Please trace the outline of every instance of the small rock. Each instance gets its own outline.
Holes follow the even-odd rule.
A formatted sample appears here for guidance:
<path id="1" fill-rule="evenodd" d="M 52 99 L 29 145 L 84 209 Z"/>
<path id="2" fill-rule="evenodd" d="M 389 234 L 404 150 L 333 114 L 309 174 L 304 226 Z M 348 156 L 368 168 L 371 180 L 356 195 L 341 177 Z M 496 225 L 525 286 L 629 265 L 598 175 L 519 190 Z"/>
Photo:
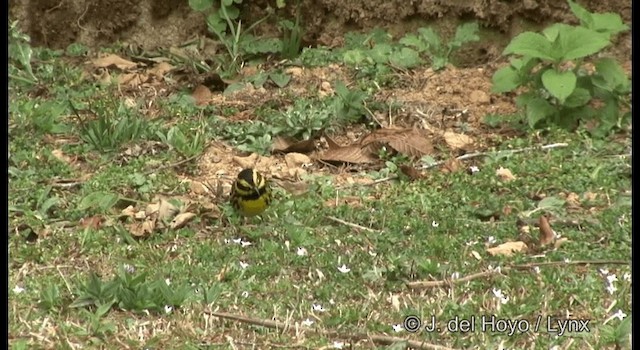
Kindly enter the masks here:
<path id="1" fill-rule="evenodd" d="M 298 77 L 302 76 L 303 70 L 301 67 L 291 67 L 287 69 L 284 72 L 294 77 Z"/>
<path id="2" fill-rule="evenodd" d="M 470 97 L 471 102 L 479 104 L 487 104 L 491 101 L 490 100 L 489 94 L 483 91 L 479 90 L 475 90 L 471 92 Z"/>
<path id="3" fill-rule="evenodd" d="M 295 168 L 299 167 L 304 164 L 311 163 L 311 159 L 306 155 L 299 153 L 298 153 L 292 152 L 294 153 L 289 153 L 285 155 L 285 161 L 288 167 L 291 168 Z"/>

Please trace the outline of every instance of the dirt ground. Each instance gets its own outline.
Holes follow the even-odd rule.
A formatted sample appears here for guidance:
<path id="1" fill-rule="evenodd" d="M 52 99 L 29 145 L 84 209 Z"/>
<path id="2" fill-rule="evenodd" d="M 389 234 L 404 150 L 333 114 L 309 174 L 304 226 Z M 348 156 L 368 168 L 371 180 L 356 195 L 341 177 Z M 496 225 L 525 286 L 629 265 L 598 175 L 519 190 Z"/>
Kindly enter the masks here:
<path id="1" fill-rule="evenodd" d="M 480 122 L 486 114 L 508 115 L 516 111 L 512 96 L 491 94 L 491 76 L 505 61 L 500 54 L 509 39 L 524 30 L 539 29 L 552 22 L 576 22 L 566 2 L 554 0 L 524 1 L 489 0 L 451 1 L 360 0 L 352 1 L 324 0 L 317 1 L 301 0 L 299 7 L 305 32 L 303 43 L 307 46 L 340 46 L 344 32 L 355 30 L 366 30 L 377 26 L 386 28 L 391 34 L 400 35 L 423 26 L 433 26 L 445 36 L 451 35 L 460 21 L 477 20 L 483 29 L 480 42 L 466 45 L 457 53 L 459 68 L 451 66 L 436 74 L 429 68 L 417 69 L 404 74 L 399 73 L 393 87 L 381 89 L 375 93 L 375 99 L 400 104 L 400 111 L 377 116 L 380 126 L 426 127 L 469 137 L 464 147 L 456 147 L 448 141 L 445 159 L 461 153 L 485 150 L 504 137 L 499 130 L 489 130 Z M 208 35 L 203 15 L 192 11 L 185 0 L 152 1 L 114 0 L 22 0 L 10 3 L 10 16 L 19 20 L 24 31 L 30 35 L 34 45 L 63 48 L 76 41 L 95 48 L 119 42 L 149 49 L 179 45 L 190 39 Z M 297 96 L 318 92 L 324 86 L 332 93 L 331 83 L 337 79 L 349 82 L 349 73 L 337 65 L 311 69 L 297 68 L 288 72 L 293 78 L 287 89 Z M 282 97 L 275 87 L 243 90 L 229 98 L 213 91 L 207 102 L 222 106 L 226 104 L 238 109 L 239 113 L 230 119 L 252 119 L 253 107 L 275 100 L 277 105 L 288 105 L 292 101 L 276 101 Z M 209 149 L 199 162 L 203 175 L 207 177 L 220 172 L 220 163 L 228 164 L 230 173 L 234 171 L 227 146 L 220 144 Z M 579 2 L 591 11 L 619 13 L 627 24 L 631 24 L 631 2 L 622 0 L 594 1 Z M 608 53 L 620 59 L 627 72 L 631 70 L 631 35 L 627 33 L 620 36 Z M 269 1 L 244 1 L 240 12 L 247 22 L 264 17 Z M 284 158 L 265 159 L 263 164 L 253 158 L 252 163 L 274 176 L 297 177 L 301 174 L 278 174 L 278 169 L 287 169 Z M 154 91 L 146 97 L 150 106 L 154 99 L 161 97 L 155 91 L 172 91 L 159 79 L 160 84 L 132 84 L 130 91 Z M 357 128 L 337 137 L 337 141 L 353 142 L 363 134 Z M 262 34 L 276 34 L 275 19 L 260 26 Z M 287 6 L 274 17 L 290 17 L 295 10 L 294 2 L 287 2 Z"/>

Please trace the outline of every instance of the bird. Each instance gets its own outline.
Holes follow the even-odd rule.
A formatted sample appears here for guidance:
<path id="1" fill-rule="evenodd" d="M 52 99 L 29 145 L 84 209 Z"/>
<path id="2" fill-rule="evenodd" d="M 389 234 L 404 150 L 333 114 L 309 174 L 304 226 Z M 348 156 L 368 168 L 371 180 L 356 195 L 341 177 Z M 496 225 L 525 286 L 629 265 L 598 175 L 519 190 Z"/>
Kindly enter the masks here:
<path id="1" fill-rule="evenodd" d="M 240 171 L 233 185 L 230 197 L 231 203 L 235 210 L 245 217 L 250 217 L 258 215 L 265 211 L 271 203 L 272 199 L 272 193 L 268 182 L 264 176 L 254 169 L 250 168 L 246 168 Z"/>

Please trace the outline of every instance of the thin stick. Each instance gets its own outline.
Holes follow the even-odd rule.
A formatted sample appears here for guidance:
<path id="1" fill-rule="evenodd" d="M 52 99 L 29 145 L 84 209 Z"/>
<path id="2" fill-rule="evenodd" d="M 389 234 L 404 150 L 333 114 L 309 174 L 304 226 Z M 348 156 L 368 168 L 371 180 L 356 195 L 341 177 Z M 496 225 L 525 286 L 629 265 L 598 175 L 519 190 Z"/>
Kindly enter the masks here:
<path id="1" fill-rule="evenodd" d="M 407 282 L 406 284 L 409 289 L 425 289 L 435 287 L 449 286 L 453 284 L 457 284 L 488 276 L 498 273 L 501 271 L 507 271 L 511 269 L 516 270 L 523 270 L 530 269 L 534 267 L 549 266 L 587 265 L 630 265 L 630 261 L 618 260 L 577 260 L 575 261 L 557 261 L 545 262 L 531 263 L 516 265 L 505 266 L 499 270 L 497 269 L 477 273 L 456 279 L 449 279 L 434 281 L 423 281 Z"/>
<path id="2" fill-rule="evenodd" d="M 348 226 L 359 229 L 374 233 L 378 233 L 381 231 L 376 230 L 366 227 L 353 223 L 348 222 L 332 216 L 327 216 L 325 217 L 331 220 L 345 225 Z"/>
<path id="3" fill-rule="evenodd" d="M 553 144 L 539 146 L 525 147 L 525 148 L 510 150 L 504 150 L 492 152 L 479 152 L 467 154 L 454 158 L 457 160 L 465 160 L 484 156 L 493 155 L 513 154 L 533 150 L 544 150 L 563 147 L 567 147 L 569 145 L 566 143 L 557 143 Z M 441 165 L 447 161 L 440 161 L 422 166 L 421 169 L 427 169 Z"/>
<path id="4" fill-rule="evenodd" d="M 450 279 L 434 281 L 421 281 L 411 282 L 405 283 L 409 289 L 423 289 L 435 287 L 439 287 L 462 283 L 470 281 L 476 279 L 485 277 L 499 273 L 497 269 L 495 270 L 486 271 L 473 274 L 463 277 L 455 279 Z"/>
<path id="5" fill-rule="evenodd" d="M 377 335 L 372 335 L 365 333 L 359 333 L 345 334 L 332 331 L 323 331 L 305 327 L 301 327 L 301 328 L 320 335 L 333 338 L 349 339 L 353 341 L 357 341 L 367 339 L 372 341 L 378 344 L 387 345 L 399 342 L 406 342 L 408 347 L 416 349 L 439 350 L 453 350 L 452 348 L 428 343 L 421 341 L 410 340 L 402 338 Z M 270 320 L 256 319 L 244 316 L 221 312 L 208 312 L 208 314 L 217 317 L 265 327 L 275 329 L 282 330 L 287 329 L 292 330 L 287 323 Z"/>

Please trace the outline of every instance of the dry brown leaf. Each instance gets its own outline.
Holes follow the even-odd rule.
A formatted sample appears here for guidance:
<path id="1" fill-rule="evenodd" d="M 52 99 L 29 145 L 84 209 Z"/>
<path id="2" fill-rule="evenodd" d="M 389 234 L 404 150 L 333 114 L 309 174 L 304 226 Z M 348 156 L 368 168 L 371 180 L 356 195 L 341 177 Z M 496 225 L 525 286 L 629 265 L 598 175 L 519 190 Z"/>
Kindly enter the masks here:
<path id="1" fill-rule="evenodd" d="M 308 183 L 301 181 L 295 181 L 297 182 L 282 180 L 271 180 L 277 182 L 278 186 L 284 189 L 288 192 L 295 196 L 299 196 L 303 194 L 308 192 L 309 188 Z"/>
<path id="2" fill-rule="evenodd" d="M 511 181 L 516 179 L 516 178 L 509 169 L 508 169 L 501 167 L 496 171 L 496 175 L 502 180 L 506 182 Z"/>
<path id="3" fill-rule="evenodd" d="M 337 148 L 331 148 L 327 150 L 316 156 L 317 159 L 328 162 L 339 162 L 357 164 L 373 163 L 378 159 L 368 151 L 359 146 L 350 145 L 352 146 L 348 146 Z"/>
<path id="4" fill-rule="evenodd" d="M 148 70 L 149 73 L 159 78 L 163 78 L 165 74 L 173 69 L 174 67 L 170 64 L 166 62 L 160 62 L 152 68 Z"/>
<path id="5" fill-rule="evenodd" d="M 139 237 L 147 237 L 152 234 L 155 229 L 155 220 L 146 220 L 141 222 L 135 222 L 130 226 L 129 230 L 132 236 Z"/>
<path id="6" fill-rule="evenodd" d="M 553 242 L 555 238 L 555 234 L 550 225 L 548 219 L 545 215 L 541 215 L 539 219 L 539 242 L 540 246 L 545 246 Z"/>
<path id="7" fill-rule="evenodd" d="M 563 237 L 556 240 L 555 240 L 554 244 L 554 248 L 557 249 L 563 244 L 569 241 L 567 238 Z"/>
<path id="8" fill-rule="evenodd" d="M 164 199 L 160 199 L 159 205 L 157 213 L 158 213 L 158 219 L 166 222 L 167 221 L 171 220 L 181 211 L 177 207 L 168 201 Z"/>
<path id="9" fill-rule="evenodd" d="M 121 211 L 121 216 L 130 217 L 134 217 L 137 211 L 136 210 L 132 205 L 130 205 Z"/>
<path id="10" fill-rule="evenodd" d="M 137 64 L 128 60 L 122 58 L 114 54 L 108 54 L 108 55 L 94 59 L 92 63 L 95 67 L 102 68 L 106 68 L 115 67 L 121 70 L 127 70 L 132 69 L 137 67 Z"/>
<path id="11" fill-rule="evenodd" d="M 96 230 L 100 228 L 102 223 L 103 219 L 102 217 L 95 215 L 97 216 L 93 216 L 85 218 L 80 219 L 79 224 L 80 228 L 88 228 Z"/>
<path id="12" fill-rule="evenodd" d="M 493 256 L 499 255 L 508 256 L 512 256 L 514 253 L 526 251 L 527 250 L 527 246 L 524 242 L 520 241 L 516 241 L 514 242 L 507 242 L 492 248 L 487 248 L 487 252 Z"/>
<path id="13" fill-rule="evenodd" d="M 197 85 L 192 94 L 193 99 L 194 98 L 196 105 L 203 106 L 201 105 L 206 105 L 211 101 L 212 95 L 211 91 L 205 86 L 203 85 Z"/>
<path id="14" fill-rule="evenodd" d="M 396 151 L 407 156 L 419 158 L 425 155 L 433 154 L 433 146 L 428 138 L 419 129 L 394 129 L 389 128 L 385 129 L 378 129 L 361 139 L 360 143 L 363 147 L 367 147 L 371 153 L 377 154 L 381 147 L 387 145 Z"/>
<path id="15" fill-rule="evenodd" d="M 272 147 L 272 152 L 280 152 L 287 153 L 291 152 L 302 153 L 308 153 L 313 151 L 316 147 L 315 140 L 311 139 L 299 141 L 289 138 L 279 136 L 274 139 Z"/>
<path id="16" fill-rule="evenodd" d="M 98 72 L 93 73 L 92 76 L 100 85 L 107 85 L 111 84 L 112 80 L 111 76 L 108 70 L 103 68 L 101 68 L 96 71 Z"/>
<path id="17" fill-rule="evenodd" d="M 51 152 L 54 157 L 63 162 L 69 164 L 73 163 L 73 159 L 67 156 L 59 149 L 56 149 Z"/>
<path id="18" fill-rule="evenodd" d="M 343 147 L 341 146 L 331 138 L 329 136 L 325 135 L 324 137 L 327 143 L 329 149 L 335 149 Z"/>
<path id="19" fill-rule="evenodd" d="M 232 159 L 234 163 L 243 168 L 252 168 L 256 165 L 257 161 L 258 163 L 259 155 L 255 153 L 252 153 L 252 154 L 246 157 L 244 157 L 234 156 Z"/>
<path id="20" fill-rule="evenodd" d="M 507 205 L 505 205 L 502 210 L 502 213 L 506 216 L 510 215 L 512 213 L 513 209 L 511 206 Z"/>
<path id="21" fill-rule="evenodd" d="M 311 159 L 306 155 L 299 153 L 298 153 L 292 152 L 294 153 L 289 153 L 285 155 L 285 161 L 288 167 L 291 168 L 296 168 L 302 166 L 302 165 L 311 163 Z"/>
<path id="22" fill-rule="evenodd" d="M 216 276 L 216 280 L 219 282 L 224 280 L 227 274 L 228 268 L 229 270 L 228 266 L 224 266 L 219 272 Z"/>
<path id="23" fill-rule="evenodd" d="M 147 81 L 149 77 L 145 74 L 137 73 L 127 73 L 125 74 L 119 75 L 117 79 L 119 85 L 125 85 L 131 87 L 136 87 L 141 85 Z"/>
<path id="24" fill-rule="evenodd" d="M 324 206 L 331 208 L 337 207 L 343 205 L 345 205 L 356 208 L 362 207 L 362 200 L 373 200 L 373 197 L 367 197 L 363 198 L 355 196 L 345 196 L 337 199 L 329 199 L 324 202 Z"/>
<path id="25" fill-rule="evenodd" d="M 147 213 L 143 210 L 141 211 L 139 211 L 134 214 L 134 218 L 138 220 L 142 220 L 147 218 L 148 217 Z M 156 215 L 157 215 L 157 209 L 156 212 L 150 214 L 149 216 Z"/>
<path id="26" fill-rule="evenodd" d="M 185 226 L 193 219 L 197 216 L 193 213 L 187 212 L 183 213 L 181 213 L 177 215 L 176 216 L 171 222 L 170 227 L 172 229 L 179 229 Z"/>
<path id="27" fill-rule="evenodd" d="M 566 202 L 567 208 L 572 209 L 576 209 L 581 207 L 580 198 L 578 197 L 580 196 L 575 193 L 572 192 L 566 195 Z"/>
<path id="28" fill-rule="evenodd" d="M 474 142 L 472 138 L 466 135 L 453 132 L 449 131 L 445 131 L 443 135 L 445 141 L 450 148 L 454 150 L 460 149 L 467 150 L 469 146 L 471 146 Z"/>
<path id="29" fill-rule="evenodd" d="M 455 158 L 451 158 L 444 162 L 443 167 L 442 165 L 441 172 L 444 173 L 452 173 L 460 171 L 462 169 L 462 165 L 461 161 Z"/>
<path id="30" fill-rule="evenodd" d="M 598 194 L 597 193 L 587 192 L 583 195 L 585 201 L 589 202 L 594 201 L 598 198 Z"/>
<path id="31" fill-rule="evenodd" d="M 411 166 L 406 164 L 402 164 L 399 168 L 403 174 L 404 174 L 412 180 L 414 180 L 421 179 L 423 176 L 418 170 Z"/>

